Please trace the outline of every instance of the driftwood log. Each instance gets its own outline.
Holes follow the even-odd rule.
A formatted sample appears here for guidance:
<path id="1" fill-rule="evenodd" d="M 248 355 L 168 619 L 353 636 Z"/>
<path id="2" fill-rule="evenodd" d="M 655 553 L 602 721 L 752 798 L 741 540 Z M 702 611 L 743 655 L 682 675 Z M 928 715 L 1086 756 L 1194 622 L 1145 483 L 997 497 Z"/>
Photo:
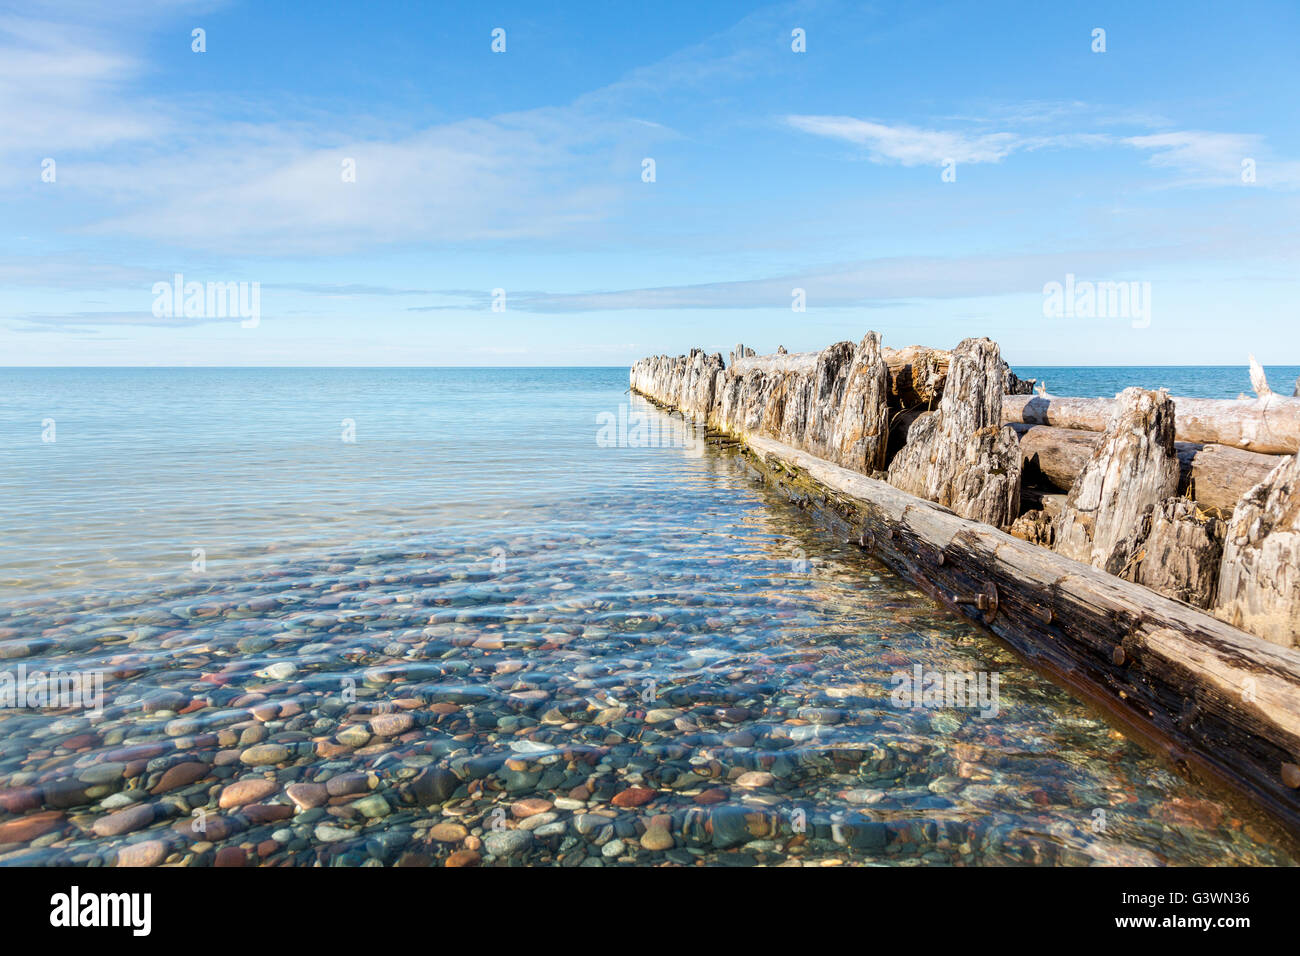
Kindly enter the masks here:
<path id="1" fill-rule="evenodd" d="M 690 410 L 717 429 L 737 436 L 750 433 L 767 435 L 840 464 L 870 473 L 884 466 L 889 427 L 888 372 L 882 356 L 878 334 L 870 332 L 858 344 L 839 342 L 818 353 L 780 353 L 775 355 L 737 359 L 729 371 L 715 375 L 714 402 L 707 410 Z M 651 397 L 660 397 L 673 388 L 660 385 Z"/>
<path id="2" fill-rule="evenodd" d="M 1265 480 L 1281 460 L 1278 456 L 1259 454 L 1221 445 L 1187 446 L 1178 446 L 1180 459 L 1187 467 L 1188 496 L 1195 499 L 1205 510 L 1217 512 L 1226 517 L 1232 514 L 1237 504 L 1256 485 Z M 1189 458 L 1184 451 L 1184 447 L 1192 451 Z"/>
<path id="3" fill-rule="evenodd" d="M 1040 425 L 1017 424 L 1012 426 L 1019 439 L 1026 480 L 1040 480 L 1063 491 L 1068 491 L 1102 439 L 1102 433 Z"/>
<path id="4" fill-rule="evenodd" d="M 1238 501 L 1255 485 L 1264 479 L 1280 461 L 1279 456 L 1262 454 L 1220 445 L 1204 445 L 1177 441 L 1174 447 L 1180 463 L 1179 493 L 1194 499 L 1202 510 L 1224 517 L 1230 516 Z M 1019 437 L 1027 480 L 1040 480 L 1067 492 L 1102 438 L 1102 433 L 1040 425 L 1012 425 Z"/>
<path id="5" fill-rule="evenodd" d="M 932 410 L 937 406 L 946 385 L 951 358 L 951 351 L 916 345 L 897 348 L 882 347 L 881 352 L 888 369 L 890 402 L 895 410 Z M 821 352 L 788 353 L 780 346 L 775 354 L 759 356 L 743 345 L 737 345 L 730 355 L 730 368 L 737 373 L 749 372 L 757 369 L 810 372 Z M 1020 379 L 1004 361 L 1002 367 L 1004 394 L 1032 395 L 1035 379 Z"/>
<path id="6" fill-rule="evenodd" d="M 1059 553 L 1118 575 L 1132 567 L 1141 544 L 1136 533 L 1141 523 L 1160 502 L 1177 494 L 1179 463 L 1174 451 L 1174 404 L 1165 393 L 1132 388 L 1125 390 L 1115 402 L 1116 411 L 1105 434 L 1070 489 L 1064 509 L 1055 522 L 1053 548 Z"/>
<path id="7" fill-rule="evenodd" d="M 854 539 L 886 561 L 1145 733 L 1171 747 L 1174 759 L 1207 769 L 1244 790 L 1300 834 L 1300 650 L 1268 643 L 1183 603 L 954 513 L 949 509 L 749 428 L 770 420 L 755 406 L 739 418 L 730 431 L 753 452 L 764 474 L 797 499 L 841 518 Z M 1300 529 L 1294 507 L 1300 481 L 1294 459 L 1287 459 L 1237 509 L 1229 534 L 1218 593 L 1243 602 L 1236 620 L 1275 618 L 1297 607 L 1296 578 L 1283 576 L 1272 596 L 1249 590 L 1261 576 L 1300 565 Z M 1187 501 L 1169 495 L 1142 510 L 1133 533 L 1143 542 L 1124 572 L 1192 601 L 1204 593 L 1211 562 L 1199 557 L 1216 531 Z M 733 369 L 720 369 L 720 356 L 643 359 L 632 369 L 632 387 L 654 401 L 680 409 L 679 396 L 701 408 L 707 394 L 713 401 L 701 418 L 716 424 L 734 379 L 768 373 L 743 368 L 756 357 L 738 358 Z M 1098 439 L 1156 474 L 1135 483 L 1162 492 L 1177 461 L 1164 410 L 1156 409 L 1148 422 L 1148 441 L 1122 437 L 1119 429 Z M 1030 496 L 1048 532 L 1071 507 L 1077 513 L 1082 497 L 1045 494 L 1035 488 Z M 817 360 L 805 377 L 832 383 L 830 394 L 850 395 L 849 373 L 818 377 Z M 963 357 L 954 354 L 944 391 L 963 394 Z M 913 441 L 942 424 L 940 409 L 912 421 Z M 982 360 L 970 379 L 983 378 L 978 395 L 994 376 Z M 1006 451 L 1012 468 L 1019 469 L 1020 446 L 1012 443 Z M 878 343 L 865 341 L 853 351 L 869 354 Z M 1164 572 L 1185 557 L 1190 559 L 1168 579 Z M 1294 636 L 1294 620 L 1281 633 Z M 1013 435 L 993 424 L 987 430 Z"/>
<path id="8" fill-rule="evenodd" d="M 1300 449 L 1300 399 L 1283 397 L 1270 393 L 1263 398 L 1230 400 L 1175 397 L 1176 440 L 1204 444 L 1218 444 L 1266 454 L 1291 454 Z M 1089 431 L 1105 431 L 1114 410 L 1115 400 L 1036 396 L 1005 396 L 1003 403 L 1003 420 L 1008 423 L 1038 424 Z"/>
<path id="9" fill-rule="evenodd" d="M 1269 645 L 1189 606 L 963 517 L 935 504 L 762 437 L 746 440 L 762 471 L 788 493 L 842 519 L 844 532 L 893 568 L 917 582 L 1110 711 L 1185 766 L 1207 769 L 1247 793 L 1296 833 L 1300 833 L 1300 795 L 1293 776 L 1300 761 L 1300 651 Z"/>
<path id="10" fill-rule="evenodd" d="M 1005 383 L 999 347 L 988 338 L 966 339 L 952 351 L 948 379 L 937 411 L 912 423 L 908 440 L 889 465 L 888 479 L 895 487 L 950 507 L 960 515 L 1001 527 L 1009 526 L 1018 515 L 1021 462 L 1019 443 L 1012 429 L 1001 425 L 1001 404 Z"/>
<path id="11" fill-rule="evenodd" d="M 908 408 L 918 407 L 933 408 L 941 398 L 947 378 L 950 362 L 950 352 L 915 345 L 897 349 L 884 349 L 884 356 L 889 370 L 891 395 L 897 407 Z"/>
<path id="12" fill-rule="evenodd" d="M 1135 537 L 1139 544 L 1131 568 L 1125 577 L 1169 597 L 1184 601 L 1202 609 L 1209 608 L 1216 600 L 1224 540 L 1225 522 L 1199 512 L 1193 502 L 1187 498 L 1171 497 L 1162 501 L 1144 517 Z"/>
<path id="13" fill-rule="evenodd" d="M 1300 643 L 1300 456 L 1286 457 L 1237 507 L 1227 529 L 1215 615 L 1281 646 Z"/>
<path id="14" fill-rule="evenodd" d="M 716 385 L 723 368 L 720 354 L 706 355 L 701 349 L 694 349 L 688 355 L 676 357 L 656 356 L 638 361 L 631 370 L 630 383 L 633 389 L 644 394 L 657 396 L 659 401 L 690 414 L 703 418 L 710 412 L 714 404 Z"/>
<path id="15" fill-rule="evenodd" d="M 903 349 L 879 348 L 888 371 L 888 391 L 891 403 L 896 408 L 932 408 L 937 405 L 947 378 L 950 356 L 948 351 L 908 345 Z M 777 353 L 760 356 L 739 344 L 732 353 L 730 369 L 734 375 L 748 375 L 755 372 L 777 372 L 783 374 L 813 374 L 822 352 Z M 852 343 L 836 343 L 844 346 Z"/>
<path id="16" fill-rule="evenodd" d="M 873 334 L 857 345 L 839 343 L 821 352 L 756 356 L 742 344 L 733 352 L 733 367 L 725 368 L 720 355 L 695 350 L 685 356 L 648 358 L 635 364 L 631 377 L 635 389 L 739 439 L 751 434 L 769 437 L 870 475 L 886 464 L 901 487 L 1011 531 L 1022 540 L 1083 555 L 1081 540 L 1097 535 L 1093 511 L 1043 494 L 1055 487 L 1072 491 L 1100 446 L 1108 467 L 1119 468 L 1117 448 L 1107 435 L 1021 424 L 1016 454 L 997 444 L 1006 430 L 993 427 L 965 442 L 959 434 L 996 400 L 982 386 L 971 392 L 950 352 L 944 391 L 979 396 L 958 403 L 945 431 L 939 405 L 935 410 L 898 408 L 899 396 L 891 391 L 887 351 Z M 1197 606 L 1227 602 L 1219 613 L 1275 641 L 1296 642 L 1298 629 L 1291 623 L 1269 624 L 1300 601 L 1288 591 L 1286 562 L 1273 554 L 1282 538 L 1268 542 L 1257 531 L 1235 533 L 1231 560 L 1241 567 L 1215 582 L 1214 568 L 1223 530 L 1209 519 L 1232 516 L 1232 509 L 1277 462 L 1277 457 L 1234 448 L 1175 442 L 1180 478 L 1174 493 L 1127 510 L 1109 506 L 1099 511 L 1117 516 L 1110 531 L 1125 533 L 1110 543 L 1105 568 Z M 1258 371 L 1252 374 L 1259 400 L 1210 404 L 1285 410 Z M 1069 411 L 1071 404 L 1043 395 L 1029 399 L 1003 395 L 998 398 L 1021 407 Z M 980 382 L 1006 381 L 1005 364 L 988 356 L 980 365 Z M 1140 468 L 1130 461 L 1129 484 L 1140 485 L 1138 473 L 1169 464 L 1163 452 Z M 1272 575 L 1278 584 L 1253 588 L 1240 582 L 1251 575 Z M 1013 489 L 1020 456 L 1032 483 Z M 1022 515 L 1010 493 L 1023 495 L 1028 512 Z M 1116 402 L 1084 403 L 1113 413 Z M 1173 500 L 1176 494 L 1194 499 L 1195 507 Z M 1152 425 L 1133 423 L 1135 434 Z M 1224 587 L 1234 587 L 1239 595 L 1231 599 Z M 1088 544 L 1087 560 L 1099 560 Z"/>

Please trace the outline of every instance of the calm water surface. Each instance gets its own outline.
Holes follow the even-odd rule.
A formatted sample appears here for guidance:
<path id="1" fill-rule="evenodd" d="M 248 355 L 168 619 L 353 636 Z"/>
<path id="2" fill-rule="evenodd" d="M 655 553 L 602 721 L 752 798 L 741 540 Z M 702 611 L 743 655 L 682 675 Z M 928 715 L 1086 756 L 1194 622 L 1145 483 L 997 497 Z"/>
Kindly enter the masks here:
<path id="1" fill-rule="evenodd" d="M 0 862 L 8 864 L 360 865 L 525 864 L 919 864 L 1291 863 L 1290 855 L 1248 806 L 1185 780 L 986 636 L 783 501 L 724 448 L 602 447 L 597 415 L 627 410 L 670 421 L 626 392 L 626 370 L 0 370 L 0 678 L 37 671 L 103 675 L 103 710 L 0 707 Z M 927 673 L 997 676 L 996 713 L 968 706 L 899 706 L 896 674 Z"/>
<path id="2" fill-rule="evenodd" d="M 1152 367 L 1130 366 L 1100 367 L 1018 367 L 1014 370 L 1021 378 L 1033 378 L 1046 382 L 1049 394 L 1076 397 L 1112 397 L 1126 387 L 1166 388 L 1171 395 L 1204 398 L 1234 399 L 1244 393 L 1249 397 L 1255 397 L 1249 378 L 1249 368 L 1244 365 L 1218 367 L 1196 366 L 1168 366 Z M 1265 366 L 1265 373 L 1270 386 L 1277 394 L 1290 396 L 1300 375 L 1300 366 Z"/>

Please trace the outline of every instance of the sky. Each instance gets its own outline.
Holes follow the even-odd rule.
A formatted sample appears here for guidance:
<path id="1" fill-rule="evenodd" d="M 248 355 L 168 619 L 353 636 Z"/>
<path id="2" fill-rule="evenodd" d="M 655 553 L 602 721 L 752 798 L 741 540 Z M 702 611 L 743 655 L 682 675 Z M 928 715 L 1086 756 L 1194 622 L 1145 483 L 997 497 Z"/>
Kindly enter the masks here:
<path id="1" fill-rule="evenodd" d="M 1297 3 L 1103 2 L 660 3 L 132 2 L 0 2 L 0 365 L 626 365 L 644 355 L 733 349 L 811 351 L 876 329 L 887 344 L 949 347 L 972 334 L 993 337 L 1013 366 L 1161 364 L 1300 364 L 1300 13 Z M 1052 308 L 1052 283 L 1075 294 L 1104 282 L 1112 294 Z"/>

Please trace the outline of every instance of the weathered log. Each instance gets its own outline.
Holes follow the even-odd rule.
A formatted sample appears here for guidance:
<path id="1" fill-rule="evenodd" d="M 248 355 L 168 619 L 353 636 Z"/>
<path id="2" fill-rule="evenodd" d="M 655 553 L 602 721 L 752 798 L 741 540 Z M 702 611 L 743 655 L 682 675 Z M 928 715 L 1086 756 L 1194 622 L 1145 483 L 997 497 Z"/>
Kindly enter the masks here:
<path id="1" fill-rule="evenodd" d="M 1033 510 L 1042 510 L 1048 518 L 1055 518 L 1063 508 L 1068 495 L 1046 491 L 1042 489 L 1022 484 L 1021 501 L 1023 514 Z"/>
<path id="2" fill-rule="evenodd" d="M 1068 491 L 1102 439 L 1102 433 L 1046 426 L 1013 425 L 1013 430 L 1018 434 L 1026 480 L 1041 479 L 1061 490 Z"/>
<path id="3" fill-rule="evenodd" d="M 1204 444 L 1218 444 L 1268 454 L 1291 454 L 1300 449 L 1300 399 L 1269 395 L 1263 399 L 1228 400 L 1175 397 L 1176 440 Z M 1104 431 L 1114 410 L 1115 400 L 1034 396 L 1006 396 L 1002 404 L 1004 422 L 1047 425 L 1092 431 Z"/>
<path id="4" fill-rule="evenodd" d="M 1198 511 L 1194 503 L 1187 498 L 1171 497 L 1159 503 L 1145 519 L 1138 536 L 1141 540 L 1141 549 L 1131 570 L 1125 577 L 1165 595 L 1202 608 L 1210 607 L 1216 595 L 1223 549 L 1225 525 L 1222 521 Z"/>
<path id="5" fill-rule="evenodd" d="M 964 519 L 937 505 L 757 435 L 746 440 L 763 472 L 787 491 L 842 520 L 843 531 L 889 565 L 996 633 L 1022 654 L 1050 670 L 1153 741 L 1173 742 L 1173 758 L 1207 769 L 1246 792 L 1295 832 L 1300 833 L 1300 793 L 1284 777 L 1283 767 L 1300 762 L 1300 651 L 1270 645 L 1188 606 L 979 523 Z"/>
<path id="6" fill-rule="evenodd" d="M 909 438 L 912 426 L 919 418 L 933 414 L 932 410 L 921 407 L 916 407 L 905 409 L 891 409 L 891 413 L 886 463 L 890 462 L 906 444 Z"/>
<path id="7" fill-rule="evenodd" d="M 1071 488 L 1065 506 L 1054 527 L 1054 550 L 1062 554 L 1118 575 L 1132 566 L 1141 544 L 1138 530 L 1143 519 L 1158 503 L 1177 494 L 1179 463 L 1174 451 L 1174 406 L 1167 394 L 1130 387 L 1116 401 L 1116 412 L 1102 440 L 1095 448 Z"/>
<path id="8" fill-rule="evenodd" d="M 1202 510 L 1224 518 L 1230 516 L 1238 501 L 1277 465 L 1279 457 L 1218 445 L 1204 445 L 1177 441 L 1174 447 L 1181 467 L 1178 493 L 1194 499 Z M 1103 433 L 1041 425 L 1012 425 L 1019 436 L 1026 481 L 1042 481 L 1067 492 L 1094 449 L 1103 439 Z"/>
<path id="9" fill-rule="evenodd" d="M 952 353 L 947 382 L 937 412 L 917 420 L 910 428 L 909 440 L 889 465 L 889 482 L 898 488 L 953 508 L 958 514 L 1002 527 L 1012 524 L 1018 513 L 1021 458 L 1014 430 L 1000 425 L 1004 381 L 998 345 L 985 338 L 964 340 Z"/>
<path id="10" fill-rule="evenodd" d="M 891 402 L 895 409 L 916 409 L 931 410 L 937 406 L 946 384 L 951 357 L 951 351 L 916 345 L 899 348 L 882 347 L 882 354 L 889 371 L 889 387 Z M 748 372 L 760 369 L 766 371 L 811 371 L 820 352 L 787 353 L 782 346 L 772 355 L 755 355 L 753 350 L 739 344 L 731 354 L 730 366 L 734 372 Z M 1031 394 L 1036 380 L 1020 379 L 1004 361 L 1002 367 L 1004 394 Z"/>
<path id="11" fill-rule="evenodd" d="M 1004 393 L 1011 395 L 1030 395 L 1034 393 L 1037 379 L 1021 379 L 1007 366 L 1005 370 L 1005 382 Z"/>
<path id="12" fill-rule="evenodd" d="M 870 473 L 885 466 L 890 418 L 888 395 L 888 371 L 882 355 L 879 334 L 869 331 L 854 350 L 841 398 L 827 397 L 836 404 L 834 411 L 826 413 L 829 435 L 828 445 L 833 450 L 832 461 Z"/>
<path id="13" fill-rule="evenodd" d="M 1276 644 L 1287 646 L 1300 645 L 1300 455 L 1284 458 L 1272 472 L 1239 503 L 1228 526 L 1215 613 L 1220 618 Z"/>
<path id="14" fill-rule="evenodd" d="M 1259 399 L 1268 399 L 1273 393 L 1267 382 L 1266 373 L 1253 354 L 1248 354 L 1249 375 L 1252 387 Z"/>
<path id="15" fill-rule="evenodd" d="M 714 404 L 717 375 L 724 368 L 720 354 L 706 356 L 701 349 L 694 349 L 688 355 L 675 357 L 657 356 L 641 360 L 633 365 L 630 374 L 630 383 L 633 389 L 688 413 L 702 418 L 708 415 Z"/>
<path id="16" fill-rule="evenodd" d="M 782 353 L 754 357 L 742 344 L 736 347 L 731 368 L 697 358 L 695 353 L 679 359 L 657 358 L 636 363 L 631 374 L 632 388 L 656 400 L 686 410 L 718 430 L 735 435 L 764 434 L 841 464 L 869 473 L 884 466 L 888 437 L 888 371 L 881 354 L 879 334 L 869 332 L 859 344 L 839 342 L 818 353 Z M 712 374 L 708 406 L 703 405 L 705 391 L 702 384 L 705 373 Z M 689 406 L 676 399 L 677 394 L 686 396 Z"/>
<path id="17" fill-rule="evenodd" d="M 729 356 L 728 365 L 730 367 L 734 366 L 736 362 L 744 358 L 754 356 L 755 352 L 752 348 L 748 348 L 742 344 L 737 344 Z"/>
<path id="18" fill-rule="evenodd" d="M 890 403 L 896 408 L 932 408 L 937 404 L 947 377 L 950 352 L 918 346 L 908 346 L 901 349 L 881 347 L 881 353 L 888 370 Z M 757 371 L 787 374 L 813 374 L 821 352 L 782 353 L 757 355 L 742 346 L 737 346 L 730 368 L 733 374 L 746 375 Z M 741 349 L 747 354 L 739 356 Z"/>
<path id="19" fill-rule="evenodd" d="M 898 349 L 884 349 L 884 357 L 889 369 L 891 394 L 895 400 L 895 405 L 902 408 L 934 408 L 941 397 L 948 376 L 951 354 L 947 351 L 913 345 Z"/>
<path id="20" fill-rule="evenodd" d="M 951 351 L 913 345 L 896 350 L 885 348 L 885 357 L 890 370 L 892 396 L 897 407 L 933 409 L 942 397 L 951 360 Z M 1001 362 L 1004 394 L 1032 394 L 1036 379 L 1019 379 L 1007 363 Z"/>
<path id="21" fill-rule="evenodd" d="M 1265 480 L 1281 460 L 1279 456 L 1261 454 L 1221 445 L 1198 446 L 1179 443 L 1176 447 L 1185 470 L 1187 496 L 1194 499 L 1202 509 L 1227 517 L 1231 516 L 1240 500 L 1256 485 Z"/>
<path id="22" fill-rule="evenodd" d="M 1040 509 L 1023 512 L 1012 524 L 1008 530 L 1011 535 L 1032 544 L 1048 548 L 1052 547 L 1054 540 L 1054 528 L 1053 517 L 1044 510 Z"/>

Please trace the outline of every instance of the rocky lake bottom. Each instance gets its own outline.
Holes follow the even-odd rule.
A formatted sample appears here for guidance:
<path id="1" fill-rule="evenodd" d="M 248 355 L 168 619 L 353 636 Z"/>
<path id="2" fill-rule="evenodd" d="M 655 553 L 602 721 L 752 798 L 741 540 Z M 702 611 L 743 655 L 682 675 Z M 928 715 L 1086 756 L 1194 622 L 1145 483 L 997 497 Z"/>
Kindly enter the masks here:
<path id="1" fill-rule="evenodd" d="M 734 450 L 602 445 L 595 440 L 602 411 L 662 415 L 627 394 L 620 369 L 451 374 L 429 381 L 354 371 L 338 380 L 265 385 L 264 430 L 231 438 L 226 427 L 249 389 L 231 386 L 198 411 L 166 409 L 167 380 L 102 381 L 95 405 L 52 373 L 6 401 L 6 422 L 63 401 L 58 448 L 27 442 L 5 480 L 0 532 L 12 549 L 0 562 L 0 673 L 99 675 L 103 707 L 0 706 L 0 866 L 572 866 L 1294 864 L 1291 849 L 1247 803 L 1189 780 L 977 627 L 939 605 L 761 483 Z M 899 693 L 915 675 L 978 675 L 987 694 L 978 702 Z M 337 400 L 307 440 L 318 407 L 300 396 L 325 387 Z M 335 424 L 351 412 L 358 437 L 341 448 Z M 142 408 L 125 431 L 113 408 Z"/>

